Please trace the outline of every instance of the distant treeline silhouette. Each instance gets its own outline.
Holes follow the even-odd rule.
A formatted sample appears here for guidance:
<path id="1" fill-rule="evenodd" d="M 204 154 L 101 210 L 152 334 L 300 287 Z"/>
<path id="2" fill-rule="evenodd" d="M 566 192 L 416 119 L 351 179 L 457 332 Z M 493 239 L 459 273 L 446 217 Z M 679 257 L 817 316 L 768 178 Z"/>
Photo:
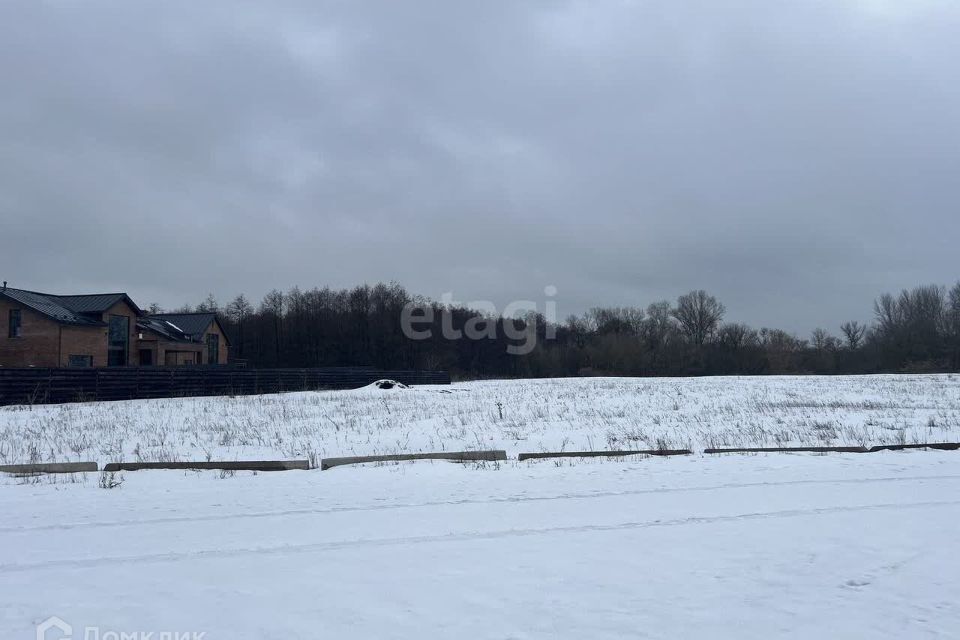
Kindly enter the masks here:
<path id="1" fill-rule="evenodd" d="M 664 301 L 641 307 L 598 308 L 550 326 L 541 314 L 531 313 L 521 320 L 492 317 L 462 306 L 451 307 L 413 296 L 396 283 L 342 289 L 316 288 L 309 290 L 270 291 L 255 308 L 242 294 L 221 308 L 213 295 L 196 307 L 183 309 L 219 312 L 232 341 L 231 355 L 255 367 L 306 367 L 367 365 L 387 369 L 443 369 L 458 377 L 535 377 L 596 375 L 667 376 L 753 374 L 928 372 L 960 370 L 960 283 L 952 287 L 923 286 L 894 295 L 886 293 L 875 300 L 872 323 L 846 322 L 835 333 L 817 328 L 808 339 L 780 330 L 724 322 L 725 305 L 702 290 L 680 296 L 675 303 Z M 402 324 L 403 308 L 411 301 L 434 309 L 432 323 L 418 323 L 418 330 L 432 328 L 430 339 L 414 340 L 405 335 Z M 444 338 L 443 321 L 456 330 L 487 326 L 491 337 L 478 340 Z M 517 344 L 515 328 L 536 332 L 535 347 L 526 355 L 510 355 L 506 347 Z"/>

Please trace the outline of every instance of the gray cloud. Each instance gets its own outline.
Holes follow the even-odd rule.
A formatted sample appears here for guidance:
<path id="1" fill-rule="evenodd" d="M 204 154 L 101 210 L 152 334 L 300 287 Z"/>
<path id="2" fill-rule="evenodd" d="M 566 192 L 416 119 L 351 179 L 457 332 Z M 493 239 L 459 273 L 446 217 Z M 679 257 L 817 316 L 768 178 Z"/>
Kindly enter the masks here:
<path id="1" fill-rule="evenodd" d="M 561 313 L 580 312 L 593 305 L 642 305 L 702 286 L 725 300 L 732 319 L 801 331 L 869 317 L 870 302 L 881 291 L 957 278 L 955 246 L 960 230 L 955 182 L 960 156 L 960 87 L 955 80 L 960 9 L 948 2 L 665 2 L 371 2 L 233 3 L 41 2 L 22 0 L 0 6 L 0 275 L 16 286 L 54 291 L 127 290 L 138 299 L 176 306 L 214 292 L 225 299 L 243 290 L 255 299 L 272 287 L 334 285 L 395 279 L 432 298 L 451 290 L 459 300 L 541 299 L 544 285 L 556 284 Z"/>

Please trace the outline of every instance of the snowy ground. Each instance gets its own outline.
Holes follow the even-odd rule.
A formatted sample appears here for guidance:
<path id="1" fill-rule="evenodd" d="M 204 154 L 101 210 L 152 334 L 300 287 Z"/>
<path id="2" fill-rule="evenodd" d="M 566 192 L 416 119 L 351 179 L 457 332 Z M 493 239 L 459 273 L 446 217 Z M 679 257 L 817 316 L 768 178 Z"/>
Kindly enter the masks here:
<path id="1" fill-rule="evenodd" d="M 118 475 L 119 486 L 105 491 L 100 473 L 24 478 L 0 476 L 0 639 L 36 638 L 35 626 L 54 615 L 73 625 L 72 640 L 181 637 L 161 634 L 205 633 L 204 640 L 319 638 L 811 638 L 954 638 L 960 625 L 960 452 L 914 451 L 843 455 L 701 455 L 703 446 L 909 443 L 960 440 L 960 376 L 915 376 L 499 381 L 394 391 L 366 390 L 229 398 L 199 398 L 0 409 L 0 462 L 289 458 L 504 447 L 512 457 L 524 450 L 690 447 L 696 454 L 678 458 L 553 460 L 466 465 L 425 462 L 266 474 L 143 470 Z"/>
<path id="2" fill-rule="evenodd" d="M 701 448 L 713 446 L 863 445 L 960 440 L 960 375 L 919 375 L 913 376 L 803 377 L 727 377 L 672 379 L 617 378 L 475 382 L 407 390 L 361 390 L 224 398 L 197 398 L 0 408 L 0 463 L 92 460 L 100 462 L 225 459 L 294 458 L 449 450 L 502 448 L 512 455 L 523 451 L 650 448 Z"/>
<path id="3" fill-rule="evenodd" d="M 681 458 L 616 461 L 506 463 L 497 468 L 434 463 L 251 475 L 163 471 L 128 473 L 119 489 L 99 490 L 95 473 L 79 482 L 0 485 L 0 639 L 34 638 L 34 626 L 53 614 L 72 624 L 76 640 L 94 627 L 101 638 L 110 633 L 206 632 L 205 640 L 328 638 L 897 638 L 956 637 L 960 623 L 960 453 L 911 451 L 855 455 L 690 456 Z"/>

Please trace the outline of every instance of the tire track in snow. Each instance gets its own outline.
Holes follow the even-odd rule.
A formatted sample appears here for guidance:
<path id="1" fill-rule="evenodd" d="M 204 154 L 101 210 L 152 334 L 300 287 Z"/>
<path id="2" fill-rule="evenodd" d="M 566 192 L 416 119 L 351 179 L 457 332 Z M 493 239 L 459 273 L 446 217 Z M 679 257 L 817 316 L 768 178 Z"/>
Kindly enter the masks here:
<path id="1" fill-rule="evenodd" d="M 353 548 L 395 546 L 539 536 L 628 530 L 691 525 L 702 525 L 755 520 L 771 520 L 810 516 L 874 511 L 922 509 L 960 506 L 960 500 L 906 503 L 888 503 L 854 506 L 844 506 L 759 512 L 720 516 L 694 516 L 676 519 L 633 522 L 605 525 L 584 525 L 556 527 L 499 530 L 484 532 L 454 533 L 431 536 L 421 536 L 361 539 L 289 545 L 163 553 L 128 556 L 106 557 L 0 565 L 0 574 L 67 568 L 90 568 L 137 563 L 160 563 L 190 560 L 218 559 L 248 556 L 317 553 Z"/>
<path id="2" fill-rule="evenodd" d="M 943 475 L 939 476 L 916 476 L 820 480 L 816 479 L 774 482 L 734 483 L 707 486 L 647 489 L 538 496 L 515 496 L 499 498 L 471 499 L 357 506 L 312 508 L 213 515 L 175 516 L 147 519 L 44 524 L 31 526 L 10 526 L 0 527 L 0 534 L 43 531 L 127 527 L 194 522 L 212 522 L 306 515 L 411 509 L 440 506 L 502 504 L 565 500 L 583 500 L 641 495 L 717 491 L 769 487 L 805 485 L 837 485 L 897 482 L 946 481 L 960 481 L 960 475 Z"/>

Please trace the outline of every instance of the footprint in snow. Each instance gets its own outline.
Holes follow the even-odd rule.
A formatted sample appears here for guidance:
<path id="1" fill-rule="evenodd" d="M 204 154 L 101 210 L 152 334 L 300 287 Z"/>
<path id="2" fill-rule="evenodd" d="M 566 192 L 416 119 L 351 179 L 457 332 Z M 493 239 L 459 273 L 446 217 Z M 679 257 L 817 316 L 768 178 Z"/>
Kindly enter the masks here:
<path id="1" fill-rule="evenodd" d="M 854 588 L 858 588 L 866 586 L 870 584 L 870 581 L 864 580 L 859 580 L 849 579 L 844 584 L 845 587 Z"/>

